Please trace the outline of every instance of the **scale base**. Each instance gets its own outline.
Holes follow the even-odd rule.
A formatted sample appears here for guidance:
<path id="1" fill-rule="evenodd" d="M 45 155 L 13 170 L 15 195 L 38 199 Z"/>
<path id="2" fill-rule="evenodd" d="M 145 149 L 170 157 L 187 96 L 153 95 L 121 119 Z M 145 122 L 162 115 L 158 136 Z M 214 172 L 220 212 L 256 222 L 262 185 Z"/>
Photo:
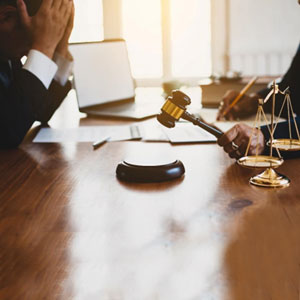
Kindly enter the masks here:
<path id="1" fill-rule="evenodd" d="M 269 168 L 265 170 L 265 171 L 258 175 L 251 178 L 250 181 L 251 184 L 261 187 L 274 188 L 281 188 L 288 187 L 290 183 L 290 181 L 287 177 L 283 175 L 278 173 L 271 168 Z"/>

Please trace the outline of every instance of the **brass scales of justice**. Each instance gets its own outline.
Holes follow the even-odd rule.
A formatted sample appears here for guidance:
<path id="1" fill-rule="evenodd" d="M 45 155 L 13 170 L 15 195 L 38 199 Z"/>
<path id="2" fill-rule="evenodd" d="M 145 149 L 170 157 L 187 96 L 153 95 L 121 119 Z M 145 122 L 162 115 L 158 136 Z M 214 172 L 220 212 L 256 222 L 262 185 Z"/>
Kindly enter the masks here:
<path id="1" fill-rule="evenodd" d="M 265 99 L 258 99 L 258 109 L 248 144 L 245 152 L 245 156 L 239 159 L 237 163 L 241 166 L 248 168 L 262 169 L 266 168 L 266 170 L 255 176 L 250 178 L 250 183 L 254 185 L 262 187 L 277 188 L 286 187 L 290 185 L 290 180 L 284 175 L 277 173 L 274 169 L 282 165 L 284 161 L 279 151 L 300 151 L 300 136 L 291 102 L 289 88 L 281 92 L 275 82 L 273 82 L 272 89 L 266 97 Z M 256 149 L 256 155 L 248 156 L 249 149 L 256 129 L 260 127 L 262 116 L 267 124 L 269 123 L 264 112 L 263 106 L 272 96 L 272 109 L 270 125 L 266 125 L 270 134 L 270 140 L 266 143 L 270 148 L 270 156 L 262 155 L 258 155 L 258 143 Z M 288 118 L 289 138 L 278 139 L 274 139 L 274 134 L 276 130 L 280 117 L 285 106 L 287 107 Z M 275 114 L 275 107 L 276 95 L 280 93 L 280 94 L 284 95 L 284 100 L 277 118 L 276 122 L 274 122 Z M 291 119 L 293 120 L 298 139 L 292 139 Z M 275 147 L 278 157 L 273 157 L 273 150 Z"/>

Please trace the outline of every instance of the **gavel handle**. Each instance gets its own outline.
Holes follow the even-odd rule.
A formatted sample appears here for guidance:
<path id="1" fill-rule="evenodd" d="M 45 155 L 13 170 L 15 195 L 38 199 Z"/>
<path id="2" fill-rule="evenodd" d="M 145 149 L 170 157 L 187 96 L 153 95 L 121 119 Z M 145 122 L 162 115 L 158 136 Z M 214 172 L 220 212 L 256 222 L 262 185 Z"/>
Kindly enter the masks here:
<path id="1" fill-rule="evenodd" d="M 185 111 L 181 117 L 182 118 L 193 123 L 193 124 L 198 126 L 205 130 L 213 135 L 218 138 L 222 136 L 223 134 L 223 132 L 203 122 L 202 121 L 186 111 Z"/>

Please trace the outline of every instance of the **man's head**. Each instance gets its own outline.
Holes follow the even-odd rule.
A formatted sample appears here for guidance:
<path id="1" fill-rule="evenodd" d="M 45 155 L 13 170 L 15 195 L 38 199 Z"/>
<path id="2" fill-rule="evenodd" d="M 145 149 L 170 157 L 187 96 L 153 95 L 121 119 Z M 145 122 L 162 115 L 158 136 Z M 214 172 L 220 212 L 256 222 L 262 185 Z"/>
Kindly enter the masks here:
<path id="1" fill-rule="evenodd" d="M 21 24 L 16 4 L 16 0 L 0 0 L 0 59 L 19 59 L 29 51 L 30 47 L 30 38 L 27 33 L 25 29 Z M 34 15 L 38 10 L 42 1 L 43 0 L 25 0 L 25 1 L 29 15 Z"/>
<path id="2" fill-rule="evenodd" d="M 24 0 L 25 3 L 27 7 L 28 13 L 31 16 L 35 15 L 35 14 L 38 10 L 42 2 L 42 0 Z M 17 0 L 0 0 L 0 6 L 7 5 L 9 5 L 15 7 L 17 6 L 16 1 Z"/>

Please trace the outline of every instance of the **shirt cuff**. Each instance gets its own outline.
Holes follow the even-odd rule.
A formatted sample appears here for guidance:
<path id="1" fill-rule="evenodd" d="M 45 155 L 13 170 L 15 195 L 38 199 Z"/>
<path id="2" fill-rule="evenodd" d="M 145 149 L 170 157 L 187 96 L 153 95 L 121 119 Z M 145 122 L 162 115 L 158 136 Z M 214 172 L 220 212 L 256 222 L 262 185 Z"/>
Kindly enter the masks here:
<path id="1" fill-rule="evenodd" d="M 63 86 L 65 85 L 68 80 L 70 75 L 71 75 L 73 68 L 74 62 L 67 59 L 57 53 L 55 53 L 53 59 L 56 64 L 57 64 L 58 68 L 58 69 L 55 75 L 54 79 L 58 82 Z"/>
<path id="2" fill-rule="evenodd" d="M 56 64 L 49 58 L 45 55 L 39 51 L 32 49 L 31 49 L 28 54 L 27 59 L 23 67 L 23 69 L 25 69 L 33 74 L 42 82 L 44 86 L 48 89 L 56 73 L 58 68 Z"/>

